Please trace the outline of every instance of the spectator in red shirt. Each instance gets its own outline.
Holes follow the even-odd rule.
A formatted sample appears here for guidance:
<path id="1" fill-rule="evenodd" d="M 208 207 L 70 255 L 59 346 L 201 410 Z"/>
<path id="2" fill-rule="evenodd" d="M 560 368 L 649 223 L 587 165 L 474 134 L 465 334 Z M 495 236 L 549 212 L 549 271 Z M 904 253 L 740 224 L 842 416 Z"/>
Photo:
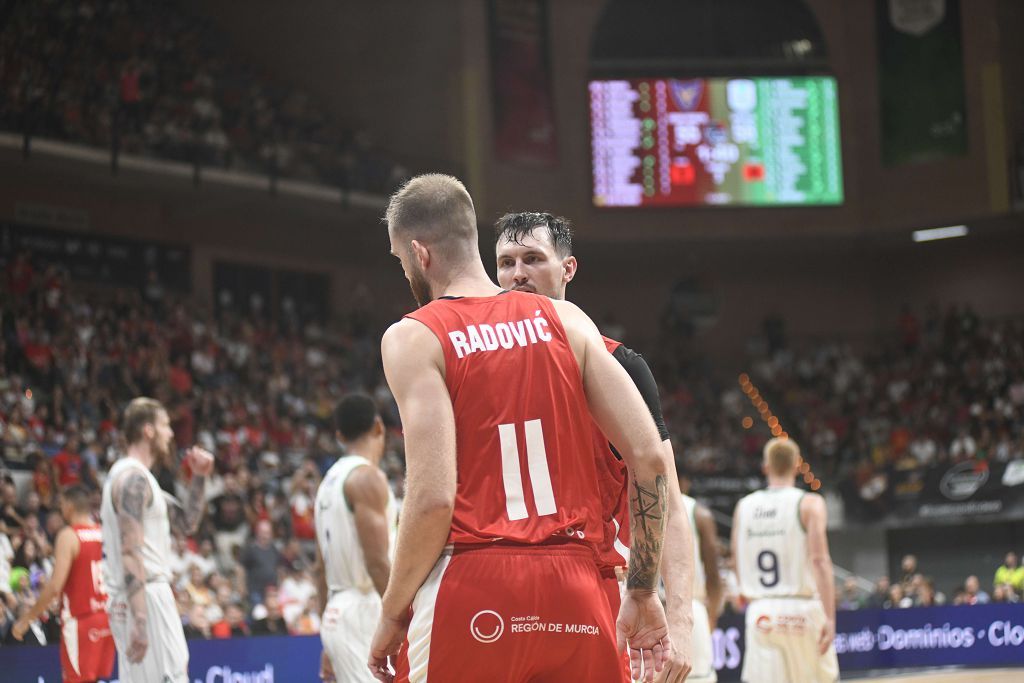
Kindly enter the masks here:
<path id="1" fill-rule="evenodd" d="M 88 480 L 87 468 L 79 452 L 80 440 L 77 435 L 70 435 L 63 449 L 52 459 L 57 471 L 57 482 L 62 489 L 69 486 L 82 483 Z"/>
<path id="2" fill-rule="evenodd" d="M 193 386 L 193 380 L 190 372 L 186 365 L 186 356 L 179 356 L 174 365 L 170 368 L 168 378 L 171 387 L 181 396 L 187 396 L 191 393 Z"/>

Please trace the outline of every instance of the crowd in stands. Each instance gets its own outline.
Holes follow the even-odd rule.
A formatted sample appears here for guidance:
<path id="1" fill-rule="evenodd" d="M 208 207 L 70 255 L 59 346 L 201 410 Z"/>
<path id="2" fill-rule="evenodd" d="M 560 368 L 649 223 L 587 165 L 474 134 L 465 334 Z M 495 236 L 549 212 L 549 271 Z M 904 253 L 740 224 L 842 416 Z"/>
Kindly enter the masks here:
<path id="1" fill-rule="evenodd" d="M 887 576 L 879 577 L 873 591 L 867 594 L 860 590 L 855 580 L 851 578 L 846 581 L 842 591 L 837 593 L 836 600 L 838 609 L 851 610 L 866 608 L 899 609 L 914 607 L 929 607 L 943 605 L 972 605 L 1018 603 L 1024 595 L 1024 568 L 1019 566 L 1017 553 L 1008 552 L 1002 565 L 996 570 L 991 583 L 985 583 L 976 575 L 970 575 L 948 595 L 937 589 L 934 579 L 919 571 L 917 557 L 911 554 L 903 557 L 901 564 L 901 575 L 895 583 Z M 983 589 L 991 585 L 991 594 Z"/>
<path id="2" fill-rule="evenodd" d="M 360 306 L 328 322 L 283 313 L 275 319 L 226 306 L 215 315 L 161 287 L 97 289 L 71 282 L 63 268 L 20 254 L 7 264 L 0 287 L 0 457 L 0 643 L 14 619 L 30 605 L 52 568 L 52 542 L 62 524 L 56 500 L 62 487 L 82 482 L 97 491 L 122 447 L 118 416 L 132 396 L 151 395 L 167 405 L 179 449 L 198 444 L 216 454 L 217 470 L 208 487 L 208 512 L 198 535 L 175 539 L 174 581 L 180 612 L 191 637 L 212 637 L 264 633 L 311 633 L 319 629 L 311 567 L 314 554 L 313 500 L 321 475 L 340 453 L 332 428 L 332 407 L 345 392 L 363 389 L 376 397 L 391 434 L 383 466 L 400 498 L 404 473 L 396 407 L 381 376 L 378 346 L 382 323 Z M 807 353 L 790 347 L 777 327 L 752 353 L 748 372 L 822 471 L 857 480 L 865 474 L 972 458 L 997 461 L 1021 457 L 1021 410 L 1024 405 L 1024 353 L 1020 323 L 982 322 L 965 308 L 941 316 L 931 311 L 921 324 L 908 312 L 901 321 L 902 339 L 898 348 L 859 353 L 841 344 L 820 345 Z M 741 392 L 713 378 L 663 371 L 669 364 L 655 356 L 655 374 L 663 378 L 664 411 L 684 471 L 695 474 L 756 472 L 767 433 L 738 426 L 749 409 Z M 976 577 L 946 596 L 912 566 L 896 584 L 883 581 L 868 599 L 842 594 L 848 608 L 868 603 L 886 606 L 1012 600 L 1021 596 L 1024 574 L 1010 557 L 988 595 Z M 180 486 L 173 461 L 155 473 L 166 491 Z M 29 481 L 19 494 L 7 469 L 21 470 Z"/>
<path id="3" fill-rule="evenodd" d="M 218 316 L 206 315 L 161 288 L 93 290 L 77 282 L 72 288 L 62 268 L 36 263 L 24 253 L 8 263 L 0 295 L 0 436 L 3 442 L 0 499 L 0 643 L 6 639 L 13 620 L 30 605 L 51 570 L 54 537 L 62 525 L 56 498 L 61 488 L 79 482 L 95 488 L 95 507 L 106 471 L 123 450 L 118 419 L 128 400 L 137 395 L 154 396 L 168 407 L 178 449 L 197 443 L 217 454 L 217 470 L 207 486 L 208 511 L 198 535 L 175 539 L 174 586 L 181 614 L 191 637 L 218 637 L 248 633 L 316 633 L 319 618 L 310 568 L 314 555 L 313 499 L 322 473 L 341 454 L 332 427 L 332 410 L 342 394 L 359 389 L 374 392 L 388 426 L 397 427 L 397 410 L 380 376 L 377 339 L 381 336 L 360 309 L 327 325 L 294 317 L 271 321 L 222 308 Z M 399 494 L 403 475 L 402 441 L 395 432 L 382 464 Z M 180 494 L 176 463 L 166 463 L 155 473 L 163 488 Z M 19 496 L 10 469 L 32 476 Z M 55 628 L 56 607 L 50 614 L 50 628 Z"/>
<path id="4" fill-rule="evenodd" d="M 848 516 L 869 518 L 890 512 L 896 475 L 967 461 L 983 464 L 1003 463 L 1024 458 L 1024 320 L 982 321 L 969 307 L 951 307 L 944 313 L 932 306 L 922 319 L 905 309 L 891 338 L 862 351 L 847 343 L 818 343 L 799 346 L 787 343 L 780 323 L 769 323 L 748 354 L 746 371 L 789 435 L 797 438 L 816 474 L 842 491 Z M 765 429 L 757 419 L 753 429 L 738 428 L 744 416 L 758 416 L 731 373 L 716 383 L 713 373 L 695 372 L 663 388 L 663 406 L 686 471 L 692 475 L 758 475 Z M 663 383 L 672 373 L 658 374 Z"/>
<path id="5" fill-rule="evenodd" d="M 376 146 L 365 132 L 343 130 L 327 109 L 299 87 L 279 87 L 271 77 L 228 51 L 226 38 L 209 21 L 190 15 L 173 0 L 35 0 L 4 4 L 0 37 L 0 129 L 208 166 L 325 183 L 335 187 L 386 193 L 395 187 L 406 171 Z"/>

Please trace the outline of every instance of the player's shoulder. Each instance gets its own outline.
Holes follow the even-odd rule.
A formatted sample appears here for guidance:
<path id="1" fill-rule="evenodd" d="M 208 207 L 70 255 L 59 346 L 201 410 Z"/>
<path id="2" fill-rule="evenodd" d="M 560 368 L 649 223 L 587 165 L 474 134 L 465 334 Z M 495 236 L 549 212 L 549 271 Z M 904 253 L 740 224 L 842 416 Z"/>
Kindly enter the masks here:
<path id="1" fill-rule="evenodd" d="M 386 501 L 388 489 L 387 477 L 381 469 L 369 463 L 358 465 L 351 470 L 343 485 L 346 497 L 351 501 L 377 502 Z"/>
<path id="2" fill-rule="evenodd" d="M 436 335 L 426 324 L 414 318 L 404 317 L 389 326 L 382 336 L 381 345 L 382 354 L 419 355 L 440 349 L 440 344 Z"/>
<path id="3" fill-rule="evenodd" d="M 65 525 L 57 534 L 54 540 L 54 549 L 58 552 L 64 549 L 75 552 L 81 544 L 77 530 L 70 525 Z"/>
<path id="4" fill-rule="evenodd" d="M 826 506 L 826 500 L 821 494 L 810 491 L 801 491 L 801 495 L 799 504 L 802 509 L 811 510 L 823 510 Z"/>

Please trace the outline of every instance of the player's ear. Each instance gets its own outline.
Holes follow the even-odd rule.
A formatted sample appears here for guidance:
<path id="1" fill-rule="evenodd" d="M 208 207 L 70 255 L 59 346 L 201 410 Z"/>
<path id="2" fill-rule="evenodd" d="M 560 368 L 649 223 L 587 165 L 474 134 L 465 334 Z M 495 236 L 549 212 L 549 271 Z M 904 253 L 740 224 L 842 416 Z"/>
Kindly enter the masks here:
<path id="1" fill-rule="evenodd" d="M 373 434 L 376 436 L 379 436 L 383 434 L 385 429 L 384 424 L 382 419 L 379 415 L 374 418 Z"/>
<path id="2" fill-rule="evenodd" d="M 562 281 L 567 284 L 572 281 L 578 269 L 578 262 L 574 256 L 570 256 L 562 260 Z"/>
<path id="3" fill-rule="evenodd" d="M 411 241 L 412 254 L 419 264 L 422 270 L 426 270 L 430 263 L 431 259 L 430 252 L 426 245 L 416 240 Z"/>

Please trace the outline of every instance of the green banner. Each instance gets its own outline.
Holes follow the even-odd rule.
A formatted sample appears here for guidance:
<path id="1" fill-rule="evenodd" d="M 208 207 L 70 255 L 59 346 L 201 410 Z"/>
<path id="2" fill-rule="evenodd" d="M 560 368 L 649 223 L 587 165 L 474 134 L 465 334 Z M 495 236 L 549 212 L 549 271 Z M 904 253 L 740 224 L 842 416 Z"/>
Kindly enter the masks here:
<path id="1" fill-rule="evenodd" d="M 879 60 L 882 159 L 886 166 L 920 162 L 967 155 L 966 109 L 961 31 L 960 0 L 876 0 Z"/>

